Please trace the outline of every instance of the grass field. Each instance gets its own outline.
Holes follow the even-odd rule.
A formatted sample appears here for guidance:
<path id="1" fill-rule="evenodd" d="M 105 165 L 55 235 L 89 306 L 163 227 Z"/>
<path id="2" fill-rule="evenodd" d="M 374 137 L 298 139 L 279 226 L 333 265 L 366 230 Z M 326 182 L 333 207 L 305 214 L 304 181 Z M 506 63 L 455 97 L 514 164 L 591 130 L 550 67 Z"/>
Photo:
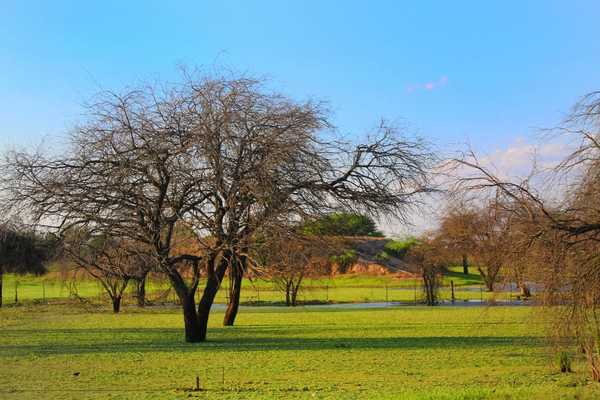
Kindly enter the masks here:
<path id="1" fill-rule="evenodd" d="M 305 280 L 299 298 L 300 302 L 330 302 L 334 303 L 357 302 L 418 302 L 421 298 L 420 281 L 412 279 L 398 279 L 391 275 L 376 276 L 347 274 L 349 275 L 339 275 L 334 278 L 313 278 Z M 78 296 L 89 299 L 97 299 L 105 296 L 99 283 L 85 276 L 78 278 L 75 284 L 70 287 L 58 273 L 50 273 L 44 276 L 16 276 L 12 274 L 5 274 L 4 282 L 3 300 L 5 304 L 15 303 L 15 290 L 18 295 L 18 301 L 26 303 L 35 301 L 58 300 L 69 298 L 74 288 Z M 501 292 L 497 293 L 488 293 L 483 290 L 480 277 L 474 268 L 468 276 L 461 273 L 462 269 L 452 268 L 443 278 L 444 287 L 440 290 L 441 298 L 447 300 L 451 299 L 450 280 L 455 284 L 455 298 L 461 301 L 468 300 L 485 300 L 493 298 L 504 300 L 512 298 L 518 293 Z M 284 301 L 285 297 L 283 293 L 275 289 L 272 282 L 263 280 L 245 280 L 241 297 L 242 303 L 278 304 Z M 148 296 L 151 301 L 175 302 L 175 292 L 168 292 L 169 283 L 150 278 L 147 289 Z M 226 278 L 216 299 L 217 303 L 227 303 L 228 280 Z M 133 289 L 133 284 L 129 287 Z"/>
<path id="2" fill-rule="evenodd" d="M 536 309 L 528 307 L 407 307 L 361 310 L 319 308 L 243 307 L 236 327 L 220 327 L 222 312 L 217 310 L 212 317 L 208 343 L 188 344 L 183 342 L 181 317 L 177 308 L 155 307 L 141 311 L 130 306 L 120 315 L 114 315 L 102 308 L 67 305 L 4 307 L 0 312 L 0 399 L 8 399 L 276 399 L 551 399 L 600 398 L 600 385 L 587 382 L 584 362 L 576 360 L 573 374 L 559 374 L 544 339 L 544 323 Z M 200 377 L 204 392 L 185 391 L 194 385 L 196 376 Z"/>

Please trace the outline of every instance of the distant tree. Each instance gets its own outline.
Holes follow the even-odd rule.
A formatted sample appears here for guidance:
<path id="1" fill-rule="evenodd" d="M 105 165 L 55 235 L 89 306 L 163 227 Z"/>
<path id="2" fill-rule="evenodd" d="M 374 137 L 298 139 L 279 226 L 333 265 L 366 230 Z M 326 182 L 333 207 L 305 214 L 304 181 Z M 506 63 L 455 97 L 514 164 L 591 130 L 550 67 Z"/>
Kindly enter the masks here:
<path id="1" fill-rule="evenodd" d="M 462 265 L 464 274 L 468 276 L 469 270 L 469 257 L 471 241 L 475 226 L 473 226 L 477 217 L 474 210 L 463 204 L 453 204 L 448 208 L 443 216 L 442 216 L 438 230 L 439 238 L 446 242 L 447 257 L 455 262 L 458 257 Z"/>
<path id="2" fill-rule="evenodd" d="M 446 259 L 451 260 L 456 258 L 456 254 L 460 255 L 466 263 L 466 256 L 475 261 L 481 277 L 488 291 L 493 291 L 495 285 L 499 280 L 502 267 L 510 261 L 513 246 L 511 245 L 512 221 L 510 214 L 505 211 L 502 205 L 495 198 L 481 204 L 462 205 L 461 211 L 451 208 L 443 219 L 439 229 L 436 234 L 440 249 L 444 250 Z"/>
<path id="3" fill-rule="evenodd" d="M 377 228 L 375 221 L 370 216 L 356 213 L 336 212 L 317 219 L 307 224 L 304 229 L 306 233 L 324 236 L 364 236 L 383 237 L 383 235 Z"/>
<path id="4" fill-rule="evenodd" d="M 443 251 L 441 251 L 440 243 L 434 238 L 428 238 L 426 237 L 421 239 L 412 246 L 410 248 L 406 255 L 406 260 L 416 268 L 420 272 L 423 284 L 423 292 L 425 303 L 429 306 L 433 306 L 439 304 L 439 289 L 441 282 L 442 271 L 445 266 L 444 261 Z"/>
<path id="5" fill-rule="evenodd" d="M 286 306 L 296 306 L 298 293 L 305 278 L 323 272 L 329 262 L 329 256 L 337 243 L 333 240 L 328 240 L 320 236 L 298 234 L 295 230 L 280 230 L 272 232 L 269 236 L 264 238 L 263 244 L 258 252 L 258 259 L 262 260 L 262 267 L 263 275 L 271 279 L 276 289 L 285 293 Z"/>
<path id="6" fill-rule="evenodd" d="M 5 223 L 0 226 L 0 306 L 2 305 L 3 273 L 12 273 L 23 274 L 32 273 L 38 275 L 42 274 L 46 272 L 46 263 L 52 255 L 56 244 L 51 238 L 47 238 L 37 235 L 33 232 L 18 228 L 15 224 Z"/>
<path id="7" fill-rule="evenodd" d="M 144 248 L 138 243 L 112 237 L 106 234 L 89 230 L 76 229 L 68 233 L 63 242 L 63 248 L 67 256 L 80 268 L 84 270 L 101 284 L 111 301 L 114 314 L 120 312 L 123 296 L 130 280 L 140 281 L 145 280 L 151 265 L 152 258 L 148 254 L 149 248 Z M 140 301 L 138 296 L 138 306 Z"/>

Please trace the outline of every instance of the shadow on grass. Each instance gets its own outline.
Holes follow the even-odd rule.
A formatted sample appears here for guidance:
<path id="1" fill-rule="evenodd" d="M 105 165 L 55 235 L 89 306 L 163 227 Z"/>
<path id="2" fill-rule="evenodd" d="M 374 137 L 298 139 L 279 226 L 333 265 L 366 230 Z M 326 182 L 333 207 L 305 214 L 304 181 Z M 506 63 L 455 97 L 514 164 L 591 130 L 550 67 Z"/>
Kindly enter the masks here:
<path id="1" fill-rule="evenodd" d="M 190 344 L 183 342 L 183 333 L 181 329 L 133 328 L 131 329 L 81 329 L 11 330 L 8 339 L 23 338 L 31 338 L 27 343 L 0 344 L 0 355 L 5 356 L 38 355 L 50 354 L 59 355 L 95 353 L 120 353 L 218 351 L 267 351 L 361 349 L 478 349 L 522 346 L 533 347 L 544 346 L 543 340 L 539 337 L 531 336 L 506 337 L 502 336 L 459 336 L 399 337 L 353 337 L 311 338 L 294 336 L 294 329 L 277 332 L 266 330 L 233 330 L 226 328 L 213 328 L 209 333 L 209 339 L 202 343 Z"/>
<path id="2" fill-rule="evenodd" d="M 464 273 L 455 271 L 448 270 L 443 273 L 445 279 L 448 280 L 449 285 L 449 280 L 453 279 L 457 279 L 458 281 L 462 281 L 462 285 L 480 285 L 484 283 L 479 274 L 471 273 L 465 275 Z"/>

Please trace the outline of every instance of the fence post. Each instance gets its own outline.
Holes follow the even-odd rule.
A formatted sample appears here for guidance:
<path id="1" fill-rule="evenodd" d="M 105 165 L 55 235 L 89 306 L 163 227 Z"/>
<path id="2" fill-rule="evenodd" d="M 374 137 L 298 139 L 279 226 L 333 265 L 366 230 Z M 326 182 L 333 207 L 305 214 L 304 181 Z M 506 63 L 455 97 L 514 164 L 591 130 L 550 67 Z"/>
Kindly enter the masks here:
<path id="1" fill-rule="evenodd" d="M 388 297 L 388 286 L 386 282 L 385 287 L 385 295 L 386 303 L 388 303 L 389 302 Z"/>
<path id="2" fill-rule="evenodd" d="M 328 289 L 328 284 L 326 284 L 326 302 L 329 302 Z"/>
<path id="3" fill-rule="evenodd" d="M 414 304 L 417 305 L 417 280 L 415 277 L 414 284 Z"/>
<path id="4" fill-rule="evenodd" d="M 454 305 L 455 301 L 455 297 L 454 284 L 453 280 L 450 281 L 451 285 L 451 301 Z"/>
<path id="5" fill-rule="evenodd" d="M 18 282 L 19 281 L 15 280 L 15 304 L 18 304 Z"/>
<path id="6" fill-rule="evenodd" d="M 42 294 L 44 304 L 46 300 L 45 287 L 45 282 L 46 281 L 42 280 Z"/>

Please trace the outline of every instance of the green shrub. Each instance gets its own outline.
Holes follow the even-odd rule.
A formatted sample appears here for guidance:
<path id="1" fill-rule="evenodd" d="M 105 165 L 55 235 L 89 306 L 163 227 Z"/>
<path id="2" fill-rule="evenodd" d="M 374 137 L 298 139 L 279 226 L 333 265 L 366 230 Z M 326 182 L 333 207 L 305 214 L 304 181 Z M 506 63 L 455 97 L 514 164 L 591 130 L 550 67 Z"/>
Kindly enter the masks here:
<path id="1" fill-rule="evenodd" d="M 347 268 L 351 266 L 358 258 L 358 255 L 356 251 L 352 249 L 346 249 L 342 254 L 330 257 L 331 262 L 338 264 L 342 272 L 345 272 Z"/>
<path id="2" fill-rule="evenodd" d="M 303 228 L 305 234 L 340 236 L 360 236 L 383 237 L 383 234 L 378 230 L 375 221 L 370 217 L 366 215 L 354 213 L 339 212 L 327 215 L 306 224 Z"/>
<path id="3" fill-rule="evenodd" d="M 559 369 L 561 373 L 565 373 L 572 372 L 571 366 L 572 360 L 572 358 L 569 352 L 565 351 L 562 351 L 557 354 L 557 362 Z"/>
<path id="4" fill-rule="evenodd" d="M 379 261 L 383 261 L 381 262 L 387 261 L 390 259 L 390 255 L 385 251 L 382 251 L 377 254 L 375 258 Z"/>
<path id="5" fill-rule="evenodd" d="M 384 250 L 389 256 L 393 256 L 399 258 L 403 258 L 411 247 L 417 244 L 417 239 L 413 237 L 409 237 L 403 240 L 391 240 L 386 243 L 384 247 Z"/>

